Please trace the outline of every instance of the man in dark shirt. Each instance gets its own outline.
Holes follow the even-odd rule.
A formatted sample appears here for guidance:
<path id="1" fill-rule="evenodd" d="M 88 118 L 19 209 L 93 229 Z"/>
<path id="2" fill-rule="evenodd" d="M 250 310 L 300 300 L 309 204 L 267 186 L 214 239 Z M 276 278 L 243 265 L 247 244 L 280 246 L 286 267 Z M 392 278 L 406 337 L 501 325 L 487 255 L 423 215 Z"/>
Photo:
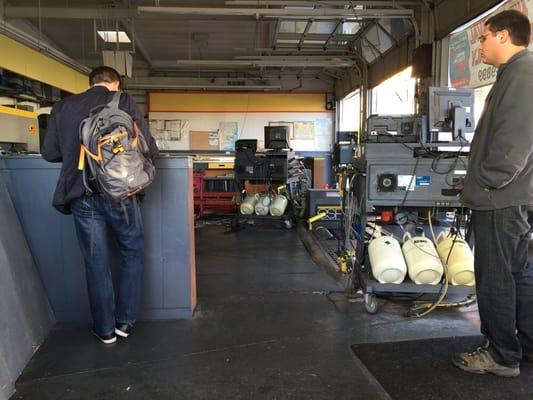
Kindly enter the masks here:
<path id="1" fill-rule="evenodd" d="M 116 343 L 116 335 L 127 338 L 137 317 L 139 309 L 144 250 L 143 228 L 138 205 L 135 196 L 126 200 L 122 205 L 112 203 L 97 193 L 89 196 L 83 183 L 83 174 L 78 168 L 80 149 L 79 127 L 82 120 L 89 116 L 92 109 L 110 102 L 115 91 L 120 90 L 121 78 L 117 71 L 108 67 L 98 67 L 91 72 L 89 79 L 91 88 L 83 93 L 71 96 L 55 104 L 52 110 L 47 133 L 42 146 L 42 157 L 51 162 L 62 162 L 62 167 L 53 200 L 53 205 L 63 214 L 73 214 L 78 240 L 85 261 L 87 285 L 93 322 L 93 333 L 104 343 Z M 126 93 L 122 93 L 118 107 L 127 112 L 138 125 L 148 144 L 152 159 L 158 155 L 158 149 L 134 100 Z M 109 245 L 107 237 L 108 228 L 115 236 L 120 248 L 121 270 L 115 297 L 109 262 Z"/>
<path id="2" fill-rule="evenodd" d="M 526 16 L 515 10 L 506 10 L 488 19 L 484 26 L 484 33 L 479 37 L 482 62 L 498 68 L 496 81 L 486 99 L 483 113 L 478 123 L 472 144 L 467 174 L 462 196 L 463 203 L 472 210 L 472 218 L 475 241 L 475 263 L 476 289 L 481 326 L 485 340 L 475 351 L 455 354 L 452 359 L 453 364 L 466 371 L 476 373 L 489 373 L 509 377 L 517 376 L 522 359 L 533 359 L 533 269 L 528 259 L 528 235 L 533 225 L 533 114 L 531 110 L 531 96 L 533 92 L 533 56 L 527 49 L 530 38 L 530 22 Z"/>

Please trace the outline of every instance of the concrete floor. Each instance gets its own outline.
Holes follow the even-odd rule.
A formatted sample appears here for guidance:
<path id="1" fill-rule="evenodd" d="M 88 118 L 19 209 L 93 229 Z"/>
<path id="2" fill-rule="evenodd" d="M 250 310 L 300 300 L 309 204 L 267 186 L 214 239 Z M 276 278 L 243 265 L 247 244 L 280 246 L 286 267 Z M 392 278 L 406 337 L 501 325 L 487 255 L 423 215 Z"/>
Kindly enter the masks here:
<path id="1" fill-rule="evenodd" d="M 390 303 L 383 305 L 377 315 L 366 314 L 362 301 L 348 302 L 336 281 L 313 262 L 300 240 L 296 231 L 263 227 L 249 227 L 236 233 L 225 234 L 226 226 L 202 225 L 196 229 L 199 304 L 193 320 L 138 323 L 132 336 L 112 346 L 101 345 L 89 332 L 89 326 L 58 325 L 35 355 L 16 384 L 17 392 L 12 399 L 320 399 L 391 399 L 349 349 L 352 343 L 385 342 L 424 338 L 457 336 L 477 334 L 479 324 L 476 307 L 440 310 L 422 319 L 405 318 L 406 306 Z"/>

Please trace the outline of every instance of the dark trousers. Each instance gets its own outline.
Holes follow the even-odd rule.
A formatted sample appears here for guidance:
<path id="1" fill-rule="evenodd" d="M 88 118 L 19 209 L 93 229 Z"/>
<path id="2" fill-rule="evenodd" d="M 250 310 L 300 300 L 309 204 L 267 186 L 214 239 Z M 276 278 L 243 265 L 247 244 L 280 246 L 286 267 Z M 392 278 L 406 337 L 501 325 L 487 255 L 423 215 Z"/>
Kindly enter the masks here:
<path id="1" fill-rule="evenodd" d="M 78 199 L 72 203 L 71 208 L 73 214 L 78 240 L 85 263 L 88 294 L 95 332 L 101 335 L 113 334 L 116 322 L 134 324 L 138 315 L 141 292 L 144 244 L 142 222 L 137 204 L 130 198 L 124 202 L 125 210 L 119 205 L 111 203 L 99 195 L 93 195 Z M 120 272 L 117 282 L 116 297 L 110 267 L 110 245 L 108 237 L 108 229 L 113 233 L 118 242 L 120 261 Z"/>
<path id="2" fill-rule="evenodd" d="M 473 211 L 473 223 L 475 242 L 475 270 L 477 298 L 481 325 L 481 332 L 490 343 L 489 351 L 497 363 L 508 366 L 517 366 L 521 361 L 523 352 L 533 355 L 533 269 L 532 264 L 528 259 L 528 236 L 533 224 L 533 206 L 514 206 L 505 209 L 486 211 Z"/>

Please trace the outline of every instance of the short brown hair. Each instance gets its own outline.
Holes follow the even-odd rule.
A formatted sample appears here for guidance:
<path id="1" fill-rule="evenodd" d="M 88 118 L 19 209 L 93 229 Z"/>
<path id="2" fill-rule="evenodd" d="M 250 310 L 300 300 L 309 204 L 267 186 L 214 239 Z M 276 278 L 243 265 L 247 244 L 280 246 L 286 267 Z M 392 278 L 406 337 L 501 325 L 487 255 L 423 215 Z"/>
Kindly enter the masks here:
<path id="1" fill-rule="evenodd" d="M 96 84 L 104 82 L 109 83 L 113 83 L 118 81 L 120 85 L 122 84 L 120 74 L 114 69 L 110 67 L 106 66 L 99 66 L 91 71 L 89 76 L 89 80 L 90 86 L 94 86 Z"/>
<path id="2" fill-rule="evenodd" d="M 508 30 L 512 43 L 517 46 L 528 46 L 530 40 L 531 30 L 531 25 L 527 16 L 516 10 L 505 10 L 489 18 L 484 25 L 489 27 L 489 30 L 493 33 L 503 30 Z"/>

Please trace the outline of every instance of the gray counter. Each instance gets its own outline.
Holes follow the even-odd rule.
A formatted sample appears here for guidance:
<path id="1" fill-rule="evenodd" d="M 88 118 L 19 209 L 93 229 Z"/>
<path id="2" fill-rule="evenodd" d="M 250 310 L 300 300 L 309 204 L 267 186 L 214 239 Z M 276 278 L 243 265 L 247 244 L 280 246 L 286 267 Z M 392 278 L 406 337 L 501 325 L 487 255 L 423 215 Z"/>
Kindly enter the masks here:
<path id="1" fill-rule="evenodd" d="M 194 229 L 192 182 L 192 159 L 188 157 L 162 157 L 156 161 L 157 173 L 156 180 L 146 191 L 146 196 L 141 206 L 145 229 L 145 263 L 141 312 L 141 319 L 159 319 L 190 318 L 196 305 Z M 90 316 L 82 256 L 78 246 L 72 216 L 62 215 L 50 205 L 60 169 L 60 164 L 52 164 L 36 156 L 0 157 L 0 179 L 5 182 L 17 213 L 55 316 L 58 321 L 90 320 Z M 118 268 L 118 262 L 113 262 L 114 268 Z"/>
<path id="2" fill-rule="evenodd" d="M 0 356 L 0 400 L 7 400 L 14 391 L 14 383 L 32 356 L 34 352 L 47 336 L 55 321 L 51 308 L 28 246 L 22 228 L 7 190 L 4 184 L 0 181 Z"/>

